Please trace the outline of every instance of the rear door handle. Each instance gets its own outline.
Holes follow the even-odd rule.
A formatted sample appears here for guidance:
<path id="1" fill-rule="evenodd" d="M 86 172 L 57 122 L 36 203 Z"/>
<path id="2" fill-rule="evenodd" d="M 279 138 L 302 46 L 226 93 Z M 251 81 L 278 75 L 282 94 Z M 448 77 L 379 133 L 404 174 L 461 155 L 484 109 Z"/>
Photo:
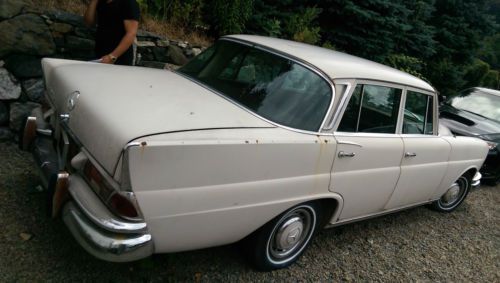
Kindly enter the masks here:
<path id="1" fill-rule="evenodd" d="M 355 156 L 356 154 L 353 152 L 347 153 L 343 151 L 341 151 L 338 153 L 338 157 L 340 158 L 349 157 L 351 158 Z"/>
<path id="2" fill-rule="evenodd" d="M 405 152 L 405 157 L 416 157 L 417 154 L 412 152 Z"/>

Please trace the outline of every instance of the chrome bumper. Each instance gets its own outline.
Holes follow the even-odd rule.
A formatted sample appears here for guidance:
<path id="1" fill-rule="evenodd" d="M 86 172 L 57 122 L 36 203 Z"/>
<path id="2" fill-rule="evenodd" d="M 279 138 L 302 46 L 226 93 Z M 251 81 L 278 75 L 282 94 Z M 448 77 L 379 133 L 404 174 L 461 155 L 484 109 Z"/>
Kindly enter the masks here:
<path id="1" fill-rule="evenodd" d="M 85 250 L 99 259 L 115 262 L 124 262 L 137 260 L 150 256 L 154 250 L 153 238 L 148 232 L 146 222 L 134 222 L 122 219 L 111 213 L 89 186 L 77 173 L 70 175 L 61 170 L 61 160 L 56 149 L 52 137 L 33 135 L 34 127 L 26 127 L 24 138 L 20 141 L 20 145 L 30 145 L 23 148 L 31 150 L 37 166 L 40 170 L 40 175 L 43 185 L 48 188 L 48 192 L 58 196 L 57 203 L 52 203 L 56 208 L 52 216 L 57 215 L 58 207 L 63 206 L 62 213 L 62 218 L 74 237 Z M 59 182 L 59 176 L 64 176 L 66 182 Z M 55 185 L 64 183 L 64 188 L 60 188 Z"/>
<path id="2" fill-rule="evenodd" d="M 471 186 L 473 187 L 471 188 L 475 188 L 479 186 L 481 182 L 482 174 L 479 172 L 477 172 L 474 176 L 472 180 Z"/>
<path id="3" fill-rule="evenodd" d="M 103 230 L 98 227 L 84 215 L 74 202 L 70 201 L 64 206 L 63 213 L 63 220 L 75 238 L 84 249 L 91 254 L 96 257 L 103 260 L 115 262 L 125 262 L 137 260 L 150 256 L 153 252 L 153 244 L 151 235 L 146 233 L 132 234 L 119 234 Z"/>
<path id="4" fill-rule="evenodd" d="M 138 260 L 149 256 L 153 253 L 154 249 L 152 237 L 147 230 L 147 224 L 144 222 L 133 222 L 124 220 L 113 215 L 102 202 L 88 186 L 86 182 L 78 175 L 75 174 L 70 176 L 68 190 L 72 200 L 65 205 L 63 211 L 63 220 L 73 235 L 83 248 L 96 257 L 107 261 L 118 262 L 124 262 Z"/>

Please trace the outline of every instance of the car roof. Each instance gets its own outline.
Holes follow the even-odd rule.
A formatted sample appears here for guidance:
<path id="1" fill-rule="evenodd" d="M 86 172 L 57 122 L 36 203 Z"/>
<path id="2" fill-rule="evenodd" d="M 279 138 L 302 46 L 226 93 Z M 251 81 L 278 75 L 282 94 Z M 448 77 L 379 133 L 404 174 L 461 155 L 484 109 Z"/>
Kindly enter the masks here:
<path id="1" fill-rule="evenodd" d="M 500 96 L 500 91 L 492 89 L 480 87 L 476 87 L 472 89 L 476 90 L 486 93 L 493 95 Z"/>
<path id="2" fill-rule="evenodd" d="M 344 53 L 303 43 L 287 40 L 262 36 L 248 35 L 229 35 L 222 38 L 234 39 L 259 45 L 276 50 L 276 51 L 285 53 L 291 56 L 313 65 L 322 71 L 332 79 L 365 79 L 397 83 L 422 89 L 433 92 L 435 92 L 434 88 L 428 83 L 416 77 L 409 74 L 387 66 L 365 59 Z"/>

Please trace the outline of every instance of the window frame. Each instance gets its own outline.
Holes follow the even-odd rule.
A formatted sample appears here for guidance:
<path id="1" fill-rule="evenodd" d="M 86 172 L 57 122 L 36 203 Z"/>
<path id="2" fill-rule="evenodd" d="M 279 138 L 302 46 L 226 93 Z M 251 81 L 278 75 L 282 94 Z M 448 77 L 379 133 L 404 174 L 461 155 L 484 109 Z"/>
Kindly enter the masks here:
<path id="1" fill-rule="evenodd" d="M 422 94 L 429 96 L 433 99 L 433 122 L 432 120 L 433 126 L 433 130 L 432 134 L 414 134 L 416 133 L 408 134 L 403 134 L 402 129 L 404 119 L 404 115 L 400 117 L 401 122 L 401 126 L 399 129 L 401 137 L 434 137 L 438 136 L 438 117 L 439 119 L 438 108 L 437 97 L 435 93 L 430 91 L 423 90 L 418 88 L 408 86 L 405 89 L 403 100 L 403 106 L 402 111 L 403 115 L 406 104 L 406 100 L 408 91 L 416 92 Z M 401 111 L 400 114 L 401 116 Z"/>
<path id="2" fill-rule="evenodd" d="M 402 107 L 405 101 L 406 90 L 406 86 L 395 83 L 372 80 L 361 79 L 357 79 L 353 81 L 350 91 L 342 97 L 339 105 L 336 112 L 339 113 L 335 118 L 333 129 L 334 129 L 333 134 L 335 135 L 350 136 L 362 136 L 369 137 L 367 136 L 378 137 L 393 137 L 398 135 L 401 133 L 402 125 L 401 115 L 404 110 Z M 401 90 L 401 97 L 399 105 L 398 114 L 395 130 L 395 133 L 378 133 L 356 132 L 351 132 L 337 131 L 338 128 L 347 107 L 354 92 L 358 85 L 369 85 L 394 88 Z"/>

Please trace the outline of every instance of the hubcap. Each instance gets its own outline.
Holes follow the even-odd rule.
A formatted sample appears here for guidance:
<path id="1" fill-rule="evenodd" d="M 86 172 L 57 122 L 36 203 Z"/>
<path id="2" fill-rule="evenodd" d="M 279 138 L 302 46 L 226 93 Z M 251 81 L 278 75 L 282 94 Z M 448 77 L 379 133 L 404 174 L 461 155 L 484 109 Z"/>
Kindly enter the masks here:
<path id="1" fill-rule="evenodd" d="M 443 196 L 442 198 L 443 202 L 445 205 L 450 204 L 454 202 L 459 198 L 460 192 L 460 187 L 458 183 L 454 183 Z"/>
<path id="2" fill-rule="evenodd" d="M 281 250 L 286 250 L 292 248 L 296 244 L 297 244 L 300 239 L 304 226 L 301 219 L 298 217 L 294 217 L 283 224 L 283 225 L 278 232 L 276 238 L 276 247 Z"/>
<path id="3" fill-rule="evenodd" d="M 286 214 L 277 225 L 275 230 L 270 239 L 268 248 L 269 254 L 271 257 L 277 260 L 287 260 L 286 257 L 291 257 L 300 250 L 309 239 L 312 232 L 315 220 L 310 211 L 305 208 L 299 208 Z"/>

